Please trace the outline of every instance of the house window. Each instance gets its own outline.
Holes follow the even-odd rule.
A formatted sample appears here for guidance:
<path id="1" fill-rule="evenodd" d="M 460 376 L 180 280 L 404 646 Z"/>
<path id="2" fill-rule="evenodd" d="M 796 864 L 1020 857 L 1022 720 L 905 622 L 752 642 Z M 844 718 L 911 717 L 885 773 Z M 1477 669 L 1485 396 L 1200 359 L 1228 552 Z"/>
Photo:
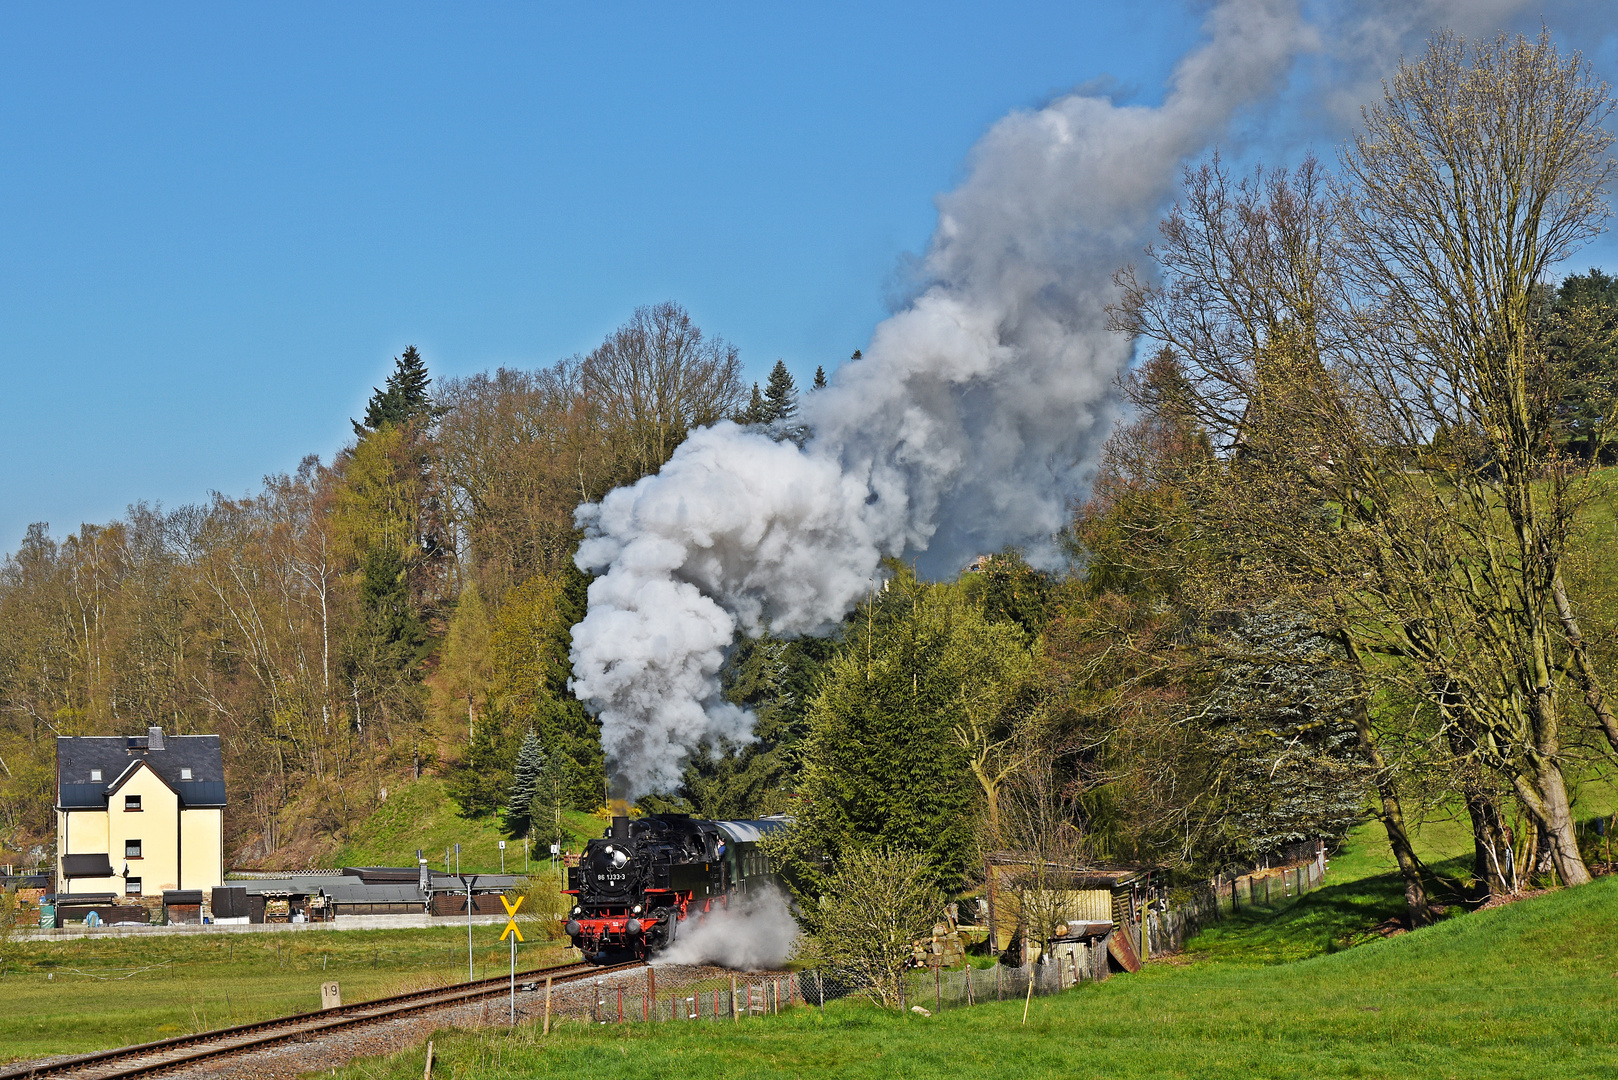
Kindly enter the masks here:
<path id="1" fill-rule="evenodd" d="M 90 769 L 90 782 L 100 782 L 103 778 L 102 770 L 98 769 Z"/>
<path id="2" fill-rule="evenodd" d="M 142 879 L 138 877 L 130 877 L 126 879 L 125 892 L 125 896 L 135 896 L 137 897 L 142 895 Z"/>
<path id="3" fill-rule="evenodd" d="M 142 841 L 139 839 L 126 839 L 125 844 L 125 858 L 132 859 L 137 859 L 142 857 Z"/>
<path id="4" fill-rule="evenodd" d="M 124 800 L 125 804 L 124 807 L 126 812 L 138 812 L 142 810 L 141 801 L 141 796 L 137 795 L 126 795 Z"/>
<path id="5" fill-rule="evenodd" d="M 192 768 L 188 768 L 182 767 L 180 771 L 180 779 L 183 781 L 191 781 L 193 778 Z"/>

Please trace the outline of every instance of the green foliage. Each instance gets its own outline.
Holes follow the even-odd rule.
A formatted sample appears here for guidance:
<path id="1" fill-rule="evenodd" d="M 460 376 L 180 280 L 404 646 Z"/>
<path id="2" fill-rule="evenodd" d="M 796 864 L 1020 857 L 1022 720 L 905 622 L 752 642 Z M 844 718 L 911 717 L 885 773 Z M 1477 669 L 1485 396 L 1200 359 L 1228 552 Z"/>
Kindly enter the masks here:
<path id="1" fill-rule="evenodd" d="M 915 853 L 881 848 L 856 849 L 845 854 L 827 880 L 824 893 L 804 910 L 813 938 L 811 960 L 831 972 L 871 987 L 876 999 L 886 1008 L 903 1008 L 901 976 L 910 963 L 913 942 L 930 934 L 932 926 L 942 917 L 943 896 L 936 888 L 927 858 Z"/>
<path id="2" fill-rule="evenodd" d="M 771 371 L 764 393 L 767 409 L 767 423 L 783 423 L 792 419 L 798 412 L 797 391 L 795 381 L 782 360 L 778 359 Z"/>
<path id="3" fill-rule="evenodd" d="M 1361 817 L 1369 790 L 1369 772 L 1351 719 L 1356 690 L 1341 649 L 1294 614 L 1248 613 L 1219 637 L 1218 684 L 1200 711 L 1199 723 L 1207 733 L 1209 818 L 1220 824 L 1201 838 L 1199 857 L 1210 861 L 1221 856 L 1251 863 L 1289 844 L 1342 837 Z"/>
<path id="4" fill-rule="evenodd" d="M 765 424 L 769 422 L 769 406 L 761 391 L 756 380 L 753 385 L 748 403 L 740 411 L 735 418 L 737 422 L 744 425 Z"/>
<path id="5" fill-rule="evenodd" d="M 524 731 L 534 730 L 548 754 L 564 763 L 568 774 L 567 804 L 583 810 L 599 806 L 604 765 L 597 723 L 569 691 L 571 627 L 581 619 L 587 579 L 577 570 L 557 575 L 537 574 L 507 593 L 495 618 L 491 644 L 493 659 L 493 698 L 498 707 L 499 723 L 511 727 L 499 740 L 510 749 L 512 765 Z"/>
<path id="6" fill-rule="evenodd" d="M 509 738 L 510 730 L 499 707 L 491 707 L 474 730 L 474 735 L 462 758 L 449 769 L 446 789 L 465 817 L 474 818 L 493 813 L 505 805 L 510 793 L 517 748 Z"/>
<path id="7" fill-rule="evenodd" d="M 516 836 L 527 836 L 530 824 L 531 806 L 536 796 L 538 778 L 547 769 L 548 761 L 543 744 L 533 730 L 529 728 L 518 751 L 513 770 L 513 777 L 505 813 L 506 829 Z"/>
<path id="8" fill-rule="evenodd" d="M 822 669 L 839 648 L 836 640 L 811 638 L 783 641 L 766 636 L 740 640 L 722 674 L 727 700 L 754 710 L 757 741 L 714 758 L 700 758 L 688 768 L 684 786 L 692 808 L 702 816 L 724 819 L 741 819 L 793 810 L 802 766 L 802 741 L 807 731 L 806 714 Z"/>
<path id="9" fill-rule="evenodd" d="M 395 368 L 386 381 L 384 389 L 374 389 L 363 422 L 351 422 L 356 435 L 362 437 L 387 425 L 402 427 L 413 422 L 430 421 L 442 414 L 435 406 L 429 393 L 430 379 L 424 362 L 415 346 L 411 344 L 395 362 Z"/>
<path id="10" fill-rule="evenodd" d="M 902 567 L 887 588 L 854 618 L 846 646 L 828 666 L 809 712 L 803 787 L 806 805 L 798 829 L 809 849 L 836 861 L 853 849 L 873 847 L 925 852 L 940 887 L 956 888 L 970 860 L 980 800 L 970 767 L 970 756 L 955 730 L 962 717 L 963 692 L 1000 667 L 996 653 L 1025 651 L 1020 628 L 988 621 L 957 585 L 925 585 Z M 807 854 L 801 864 L 812 867 L 815 856 Z"/>
<path id="11" fill-rule="evenodd" d="M 1031 568 L 1018 551 L 1009 550 L 980 559 L 962 579 L 961 584 L 966 593 L 979 607 L 985 617 L 992 621 L 1013 623 L 1021 628 L 1029 641 L 1036 639 L 1043 631 L 1051 615 L 1054 584 L 1051 575 Z"/>
<path id="12" fill-rule="evenodd" d="M 379 546 L 368 551 L 363 558 L 358 592 L 363 621 L 361 643 L 367 662 L 395 669 L 406 668 L 421 658 L 428 639 L 426 629 L 411 602 L 406 567 L 397 550 L 390 546 Z"/>
<path id="13" fill-rule="evenodd" d="M 1584 458 L 1610 459 L 1609 444 L 1613 436 L 1614 409 L 1618 404 L 1618 279 L 1593 268 L 1584 274 L 1570 275 L 1562 280 L 1542 321 L 1545 351 L 1555 383 L 1558 438 L 1570 451 Z"/>

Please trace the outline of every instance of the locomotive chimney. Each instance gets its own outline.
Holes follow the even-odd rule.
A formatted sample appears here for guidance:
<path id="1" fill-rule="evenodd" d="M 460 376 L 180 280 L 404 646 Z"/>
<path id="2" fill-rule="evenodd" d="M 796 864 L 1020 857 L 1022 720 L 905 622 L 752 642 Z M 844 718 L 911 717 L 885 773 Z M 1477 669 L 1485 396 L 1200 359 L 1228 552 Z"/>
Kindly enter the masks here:
<path id="1" fill-rule="evenodd" d="M 624 841 L 629 838 L 628 817 L 629 811 L 627 799 L 622 798 L 613 798 L 608 803 L 611 815 L 612 836 L 615 840 Z"/>

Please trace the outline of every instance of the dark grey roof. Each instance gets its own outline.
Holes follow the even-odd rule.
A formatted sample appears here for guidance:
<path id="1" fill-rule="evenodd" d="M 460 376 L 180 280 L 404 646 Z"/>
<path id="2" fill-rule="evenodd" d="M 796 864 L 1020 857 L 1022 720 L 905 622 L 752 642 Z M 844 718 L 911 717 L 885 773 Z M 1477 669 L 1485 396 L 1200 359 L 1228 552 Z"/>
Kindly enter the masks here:
<path id="1" fill-rule="evenodd" d="M 115 784 L 138 762 L 145 762 L 165 783 L 177 792 L 183 808 L 224 807 L 226 798 L 220 739 L 217 735 L 171 735 L 161 740 L 163 749 L 150 749 L 148 737 L 102 736 L 58 737 L 57 742 L 58 768 L 58 806 L 65 809 L 104 809 Z M 101 770 L 101 780 L 91 780 L 92 770 Z M 181 780 L 184 769 L 190 769 L 190 780 Z"/>
<path id="2" fill-rule="evenodd" d="M 248 894 L 276 896 L 311 896 L 322 893 L 336 902 L 347 903 L 424 901 L 418 881 L 366 881 L 358 876 L 345 873 L 341 875 L 312 875 L 272 879 L 255 879 L 232 881 L 231 886 L 245 889 Z M 467 873 L 466 877 L 475 893 L 504 892 L 515 887 L 520 879 L 512 875 Z M 464 893 L 466 885 L 460 877 L 435 873 L 431 877 L 430 892 Z"/>

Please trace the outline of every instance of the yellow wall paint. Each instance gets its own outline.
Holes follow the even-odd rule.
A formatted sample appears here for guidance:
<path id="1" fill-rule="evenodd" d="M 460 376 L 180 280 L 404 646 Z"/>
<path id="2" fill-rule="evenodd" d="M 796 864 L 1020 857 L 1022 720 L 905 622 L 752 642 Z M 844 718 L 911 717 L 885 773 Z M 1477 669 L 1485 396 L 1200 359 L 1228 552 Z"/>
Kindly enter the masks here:
<path id="1" fill-rule="evenodd" d="M 182 836 L 183 882 L 186 889 L 209 889 L 223 885 L 222 838 L 222 811 L 217 809 L 185 810 L 182 815 Z"/>

